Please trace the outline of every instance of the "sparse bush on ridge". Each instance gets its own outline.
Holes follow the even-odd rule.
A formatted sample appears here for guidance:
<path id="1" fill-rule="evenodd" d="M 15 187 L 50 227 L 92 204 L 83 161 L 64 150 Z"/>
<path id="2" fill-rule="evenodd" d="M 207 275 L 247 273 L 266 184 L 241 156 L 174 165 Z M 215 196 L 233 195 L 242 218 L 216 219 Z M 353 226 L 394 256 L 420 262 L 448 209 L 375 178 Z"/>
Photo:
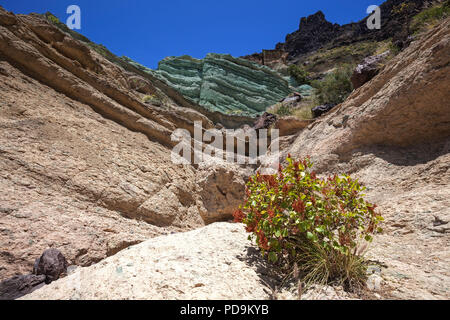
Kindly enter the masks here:
<path id="1" fill-rule="evenodd" d="M 371 241 L 374 234 L 382 231 L 378 224 L 384 219 L 374 211 L 376 206 L 364 200 L 362 193 L 365 189 L 359 182 L 346 175 L 329 177 L 328 179 L 319 179 L 311 169 L 313 165 L 309 159 L 294 161 L 289 155 L 287 159 L 288 165 L 284 168 L 280 166 L 278 174 L 268 176 L 257 174 L 249 179 L 246 188 L 246 198 L 244 203 L 234 214 L 235 221 L 245 223 L 247 232 L 251 233 L 248 240 L 255 239 L 263 254 L 271 261 L 278 264 L 284 271 L 292 270 L 293 266 L 300 272 L 301 279 L 307 283 L 331 283 L 345 285 L 349 288 L 361 287 L 365 283 L 367 265 L 359 252 L 363 245 Z"/>
<path id="2" fill-rule="evenodd" d="M 441 20 L 447 18 L 450 14 L 450 1 L 448 0 L 443 3 L 424 10 L 415 16 L 412 21 L 411 26 L 411 30 L 415 33 L 419 33 L 425 29 L 429 26 L 431 27 Z"/>

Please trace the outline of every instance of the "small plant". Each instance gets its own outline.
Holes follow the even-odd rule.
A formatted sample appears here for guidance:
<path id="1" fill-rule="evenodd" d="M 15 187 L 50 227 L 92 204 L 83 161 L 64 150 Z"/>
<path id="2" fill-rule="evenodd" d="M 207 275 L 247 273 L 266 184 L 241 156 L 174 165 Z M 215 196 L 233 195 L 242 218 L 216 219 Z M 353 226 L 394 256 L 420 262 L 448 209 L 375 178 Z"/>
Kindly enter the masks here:
<path id="1" fill-rule="evenodd" d="M 354 68 L 350 65 L 344 65 L 339 67 L 335 70 L 329 74 L 321 81 L 316 81 L 312 84 L 318 90 L 316 91 L 318 102 L 321 104 L 328 104 L 326 103 L 337 104 L 342 103 L 349 95 L 352 92 L 353 88 L 351 81 L 351 77 L 353 73 Z"/>
<path id="2" fill-rule="evenodd" d="M 328 179 L 319 179 L 311 169 L 312 164 L 309 158 L 295 162 L 290 155 L 287 159 L 288 165 L 284 168 L 280 166 L 278 174 L 272 175 L 257 174 L 249 179 L 246 188 L 246 198 L 244 203 L 234 214 L 235 222 L 243 222 L 246 226 L 246 231 L 252 234 L 249 239 L 255 239 L 262 252 L 269 260 L 282 266 L 287 271 L 295 265 L 301 274 L 302 280 L 307 283 L 315 282 L 344 284 L 351 288 L 363 285 L 366 278 L 366 264 L 359 251 L 360 245 L 372 241 L 373 234 L 383 231 L 377 226 L 384 219 L 374 211 L 376 206 L 364 200 L 361 192 L 366 189 L 357 181 L 346 175 L 329 177 Z"/>
<path id="3" fill-rule="evenodd" d="M 288 71 L 290 76 L 291 76 L 295 79 L 299 86 L 300 85 L 308 84 L 310 83 L 309 76 L 308 72 L 305 70 L 294 64 L 294 65 L 289 66 Z"/>
<path id="4" fill-rule="evenodd" d="M 147 95 L 142 98 L 143 102 L 146 103 L 155 105 L 160 106 L 162 103 L 161 99 L 157 96 L 154 94 L 152 95 Z"/>

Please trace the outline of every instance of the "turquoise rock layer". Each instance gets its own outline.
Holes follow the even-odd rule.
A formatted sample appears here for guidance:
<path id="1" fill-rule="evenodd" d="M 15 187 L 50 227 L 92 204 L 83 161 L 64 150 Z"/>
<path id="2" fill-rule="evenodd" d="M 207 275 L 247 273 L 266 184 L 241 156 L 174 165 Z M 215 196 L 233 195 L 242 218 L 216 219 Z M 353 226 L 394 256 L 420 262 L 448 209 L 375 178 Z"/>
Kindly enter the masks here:
<path id="1" fill-rule="evenodd" d="M 189 56 L 169 57 L 159 63 L 158 70 L 152 71 L 153 75 L 178 91 L 188 99 L 211 111 L 217 111 L 228 114 L 257 115 L 265 111 L 267 107 L 271 106 L 287 96 L 293 91 L 290 85 L 290 79 L 284 77 L 277 72 L 267 67 L 239 58 L 235 58 L 230 55 L 216 54 L 208 54 L 203 60 L 195 59 Z"/>

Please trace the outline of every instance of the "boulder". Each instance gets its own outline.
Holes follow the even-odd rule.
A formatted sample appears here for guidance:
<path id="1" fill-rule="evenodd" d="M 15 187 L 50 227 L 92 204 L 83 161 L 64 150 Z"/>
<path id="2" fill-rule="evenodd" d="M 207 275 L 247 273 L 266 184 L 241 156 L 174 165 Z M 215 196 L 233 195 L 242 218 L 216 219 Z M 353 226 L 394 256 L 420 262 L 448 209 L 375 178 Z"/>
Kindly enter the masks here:
<path id="1" fill-rule="evenodd" d="M 429 1 L 421 0 L 386 0 L 380 6 L 382 18 L 380 30 L 372 30 L 367 27 L 367 20 L 369 16 L 357 22 L 341 25 L 329 22 L 325 17 L 324 13 L 320 11 L 307 17 L 301 18 L 299 28 L 297 31 L 287 35 L 284 43 L 277 43 L 276 49 L 288 53 L 288 61 L 294 61 L 298 58 L 309 54 L 317 50 L 328 46 L 335 47 L 343 46 L 351 43 L 367 41 L 381 41 L 394 38 L 406 39 L 411 31 L 405 28 L 409 21 L 423 9 L 427 7 Z M 254 54 L 254 59 L 261 56 L 263 54 Z"/>
<path id="2" fill-rule="evenodd" d="M 45 282 L 48 284 L 58 279 L 60 275 L 66 273 L 67 271 L 68 264 L 65 258 L 61 252 L 54 248 L 52 248 L 47 250 L 42 254 L 40 258 L 36 259 L 33 270 L 33 274 L 38 275 L 45 275 Z"/>
<path id="3" fill-rule="evenodd" d="M 321 115 L 326 113 L 333 109 L 336 105 L 334 104 L 324 104 L 326 105 L 321 105 L 313 108 L 312 111 L 315 118 L 320 117 Z"/>
<path id="4" fill-rule="evenodd" d="M 300 102 L 302 101 L 302 96 L 300 93 L 296 92 L 294 92 L 294 93 L 285 98 L 280 101 L 281 103 L 291 105 L 295 105 Z"/>
<path id="5" fill-rule="evenodd" d="M 378 55 L 366 57 L 362 62 L 362 63 L 357 66 L 351 78 L 354 90 L 360 87 L 369 81 L 379 73 L 386 59 L 389 55 L 391 51 L 387 51 Z"/>
<path id="6" fill-rule="evenodd" d="M 245 196 L 245 180 L 251 173 L 250 169 L 245 170 L 234 164 L 224 162 L 215 158 L 211 158 L 211 162 L 204 162 L 199 167 L 200 169 L 197 176 L 197 180 L 200 187 L 200 195 L 203 206 L 206 209 L 202 213 L 202 217 L 206 224 L 223 221 L 228 221 L 233 219 L 233 212 L 238 208 Z"/>
<path id="7" fill-rule="evenodd" d="M 28 294 L 41 287 L 45 285 L 46 275 L 34 275 L 30 274 L 28 275 L 21 275 L 15 276 L 9 279 L 0 282 L 0 300 L 13 300 L 21 297 Z"/>

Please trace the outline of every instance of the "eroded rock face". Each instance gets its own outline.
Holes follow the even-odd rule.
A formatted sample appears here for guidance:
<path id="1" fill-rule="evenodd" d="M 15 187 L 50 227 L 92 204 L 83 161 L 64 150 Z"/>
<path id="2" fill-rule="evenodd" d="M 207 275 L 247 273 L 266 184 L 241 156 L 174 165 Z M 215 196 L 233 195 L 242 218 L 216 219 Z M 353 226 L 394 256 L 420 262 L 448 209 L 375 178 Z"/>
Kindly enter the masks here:
<path id="1" fill-rule="evenodd" d="M 171 134 L 177 127 L 193 132 L 193 121 L 201 121 L 204 128 L 213 128 L 213 123 L 201 113 L 191 109 L 180 107 L 172 100 L 165 108 L 143 103 L 142 97 L 154 89 L 144 76 L 131 74 L 84 45 L 50 24 L 41 15 L 13 15 L 0 8 L 1 17 L 0 32 L 0 178 L 0 279 L 31 272 L 35 258 L 48 248 L 58 248 L 71 265 L 88 266 L 133 245 L 160 235 L 205 226 L 204 218 L 213 215 L 221 221 L 220 213 L 207 211 L 199 194 L 198 170 L 190 165 L 177 165 L 171 162 L 171 148 L 176 142 L 171 141 Z M 209 198 L 207 202 L 212 209 L 221 206 Z"/>
<path id="2" fill-rule="evenodd" d="M 344 46 L 360 42 L 375 41 L 382 41 L 392 38 L 394 44 L 401 49 L 407 48 L 412 39 L 411 31 L 408 26 L 412 18 L 429 5 L 429 2 L 424 0 L 387 0 L 380 5 L 381 15 L 381 29 L 370 30 L 367 26 L 367 20 L 369 16 L 358 22 L 341 25 L 332 23 L 327 20 L 324 13 L 321 10 L 307 17 L 300 18 L 299 29 L 287 35 L 285 41 L 276 45 L 274 50 L 264 50 L 260 53 L 257 53 L 242 57 L 244 58 L 264 65 L 268 65 L 276 70 L 280 70 L 289 64 L 294 63 L 320 49 L 333 48 Z M 268 53 L 268 64 L 266 61 L 266 53 Z M 274 60 L 270 59 L 272 57 L 281 57 Z"/>
<path id="3" fill-rule="evenodd" d="M 169 85 L 191 100 L 210 111 L 218 111 L 222 113 L 248 114 L 253 116 L 261 113 L 268 107 L 291 93 L 288 81 L 278 73 L 268 68 L 255 63 L 228 55 L 214 54 L 208 54 L 204 59 L 200 60 L 186 56 L 166 58 L 160 62 L 155 74 Z"/>
<path id="4" fill-rule="evenodd" d="M 228 163 L 215 161 L 215 164 L 207 163 L 204 164 L 204 169 L 198 172 L 197 178 L 200 188 L 200 194 L 205 210 L 203 214 L 203 218 L 207 223 L 211 223 L 219 221 L 229 221 L 233 219 L 233 213 L 242 203 L 245 193 L 245 186 L 246 178 L 250 176 L 253 172 L 250 168 L 247 169 L 239 168 Z"/>
<path id="5" fill-rule="evenodd" d="M 314 121 L 312 120 L 302 120 L 296 117 L 292 116 L 284 116 L 286 117 L 281 117 L 276 121 L 275 128 L 279 130 L 279 135 L 280 137 L 292 135 L 296 134 L 300 132 L 310 125 Z"/>

